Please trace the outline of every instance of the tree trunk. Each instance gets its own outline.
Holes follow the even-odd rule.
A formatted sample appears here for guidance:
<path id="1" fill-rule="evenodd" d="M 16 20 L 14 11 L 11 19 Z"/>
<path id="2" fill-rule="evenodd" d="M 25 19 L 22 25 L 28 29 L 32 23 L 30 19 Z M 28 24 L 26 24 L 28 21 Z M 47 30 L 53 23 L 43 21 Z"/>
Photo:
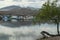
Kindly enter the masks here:
<path id="1" fill-rule="evenodd" d="M 57 18 L 57 32 L 59 36 L 59 15 Z"/>
<path id="2" fill-rule="evenodd" d="M 59 36 L 59 22 L 57 22 L 57 32 Z"/>

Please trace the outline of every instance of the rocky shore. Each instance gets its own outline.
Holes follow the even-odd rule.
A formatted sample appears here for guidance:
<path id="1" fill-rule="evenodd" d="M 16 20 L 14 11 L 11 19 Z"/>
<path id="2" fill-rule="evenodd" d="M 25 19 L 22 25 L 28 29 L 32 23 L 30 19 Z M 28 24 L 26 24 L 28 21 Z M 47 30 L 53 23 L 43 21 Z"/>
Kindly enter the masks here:
<path id="1" fill-rule="evenodd" d="M 60 40 L 60 36 L 55 36 L 57 37 L 51 37 L 39 39 L 36 40 Z"/>

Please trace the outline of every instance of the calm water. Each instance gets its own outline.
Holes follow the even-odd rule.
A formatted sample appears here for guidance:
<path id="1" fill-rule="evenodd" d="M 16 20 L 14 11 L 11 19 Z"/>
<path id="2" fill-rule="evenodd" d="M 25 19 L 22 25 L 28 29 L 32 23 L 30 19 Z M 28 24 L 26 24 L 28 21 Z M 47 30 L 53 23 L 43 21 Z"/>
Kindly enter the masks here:
<path id="1" fill-rule="evenodd" d="M 14 27 L 16 28 L 8 27 L 0 25 L 0 40 L 35 40 L 40 37 L 41 39 L 42 35 L 39 33 L 42 31 L 46 31 L 53 34 L 57 34 L 56 29 L 56 25 L 54 24 L 48 24 L 47 23 L 43 24 L 39 25 L 41 26 L 37 25 L 26 26 Z"/>

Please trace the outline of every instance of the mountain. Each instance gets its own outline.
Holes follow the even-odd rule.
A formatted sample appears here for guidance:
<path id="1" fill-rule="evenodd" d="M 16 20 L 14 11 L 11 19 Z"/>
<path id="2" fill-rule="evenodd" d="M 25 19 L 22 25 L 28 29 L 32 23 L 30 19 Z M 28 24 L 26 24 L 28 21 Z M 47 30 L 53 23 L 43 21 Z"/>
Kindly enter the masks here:
<path id="1" fill-rule="evenodd" d="M 9 11 L 15 9 L 19 9 L 21 7 L 13 5 L 12 6 L 8 6 L 0 9 L 0 11 Z"/>
<path id="2" fill-rule="evenodd" d="M 37 9 L 28 7 L 26 8 L 14 5 L 10 6 L 8 6 L 0 9 L 0 14 L 6 14 L 19 15 L 32 15 L 37 14 L 38 10 Z M 1 12 L 2 11 L 4 12 Z"/>
<path id="3" fill-rule="evenodd" d="M 16 6 L 17 5 L 10 5 L 12 6 L 8 6 L 0 9 L 0 11 L 8 11 L 16 9 L 20 9 L 25 7 Z M 27 9 L 38 10 L 40 10 L 38 8 L 28 7 L 26 7 Z"/>

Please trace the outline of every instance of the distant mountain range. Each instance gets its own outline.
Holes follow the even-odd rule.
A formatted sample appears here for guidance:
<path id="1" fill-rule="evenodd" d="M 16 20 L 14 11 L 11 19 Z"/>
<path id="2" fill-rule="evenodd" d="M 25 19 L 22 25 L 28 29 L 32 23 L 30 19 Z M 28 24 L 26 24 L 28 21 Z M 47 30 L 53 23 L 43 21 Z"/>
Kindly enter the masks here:
<path id="1" fill-rule="evenodd" d="M 12 6 L 8 6 L 0 9 L 0 11 L 9 11 L 15 9 L 19 9 L 21 7 L 13 5 Z"/>
<path id="2" fill-rule="evenodd" d="M 3 14 L 14 14 L 12 15 L 16 14 L 15 15 L 17 14 L 20 15 L 18 14 L 23 15 L 32 15 L 37 14 L 39 9 L 28 7 L 26 7 L 26 8 L 14 5 L 10 6 L 8 6 L 0 9 L 0 13 Z M 1 12 L 2 11 L 4 12 Z"/>
<path id="3" fill-rule="evenodd" d="M 8 6 L 0 9 L 0 11 L 8 11 L 16 9 L 22 9 L 20 8 L 24 9 L 24 8 L 24 7 L 17 6 L 15 5 L 10 5 L 12 6 Z M 38 8 L 28 7 L 25 8 L 25 9 L 28 8 L 26 9 L 38 10 Z"/>

